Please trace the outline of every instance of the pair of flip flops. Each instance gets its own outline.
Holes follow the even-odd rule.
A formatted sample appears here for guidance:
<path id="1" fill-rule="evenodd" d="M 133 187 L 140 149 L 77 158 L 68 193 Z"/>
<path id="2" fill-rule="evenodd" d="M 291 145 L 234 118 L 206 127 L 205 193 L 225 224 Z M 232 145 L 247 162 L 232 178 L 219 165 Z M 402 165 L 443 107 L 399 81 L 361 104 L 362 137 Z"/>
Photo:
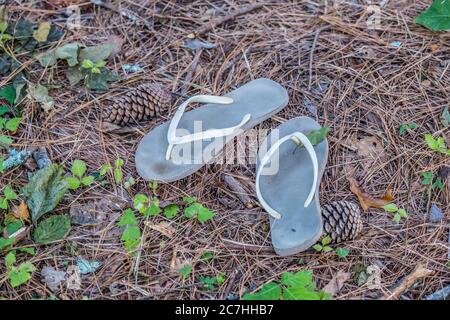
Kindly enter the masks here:
<path id="1" fill-rule="evenodd" d="M 261 78 L 252 81 L 221 97 L 203 95 L 190 97 L 177 109 L 172 120 L 162 124 L 154 129 L 143 138 L 138 147 L 135 159 L 137 172 L 143 179 L 171 182 L 185 177 L 200 169 L 204 164 L 212 162 L 228 142 L 241 133 L 257 125 L 283 109 L 288 103 L 288 92 L 277 83 L 268 79 Z M 320 129 L 320 124 L 308 117 L 298 117 L 284 123 L 270 133 L 262 143 L 258 153 L 256 179 L 256 194 L 262 206 L 270 215 L 271 234 L 273 246 L 277 254 L 284 256 L 304 251 L 319 240 L 322 234 L 322 220 L 318 194 L 320 182 L 327 161 L 328 145 L 326 139 L 314 147 L 305 135 L 314 130 Z M 185 112 L 186 107 L 192 102 L 207 103 L 191 111 Z M 276 159 L 277 170 L 271 170 Z M 297 148 L 300 143 L 304 148 Z"/>

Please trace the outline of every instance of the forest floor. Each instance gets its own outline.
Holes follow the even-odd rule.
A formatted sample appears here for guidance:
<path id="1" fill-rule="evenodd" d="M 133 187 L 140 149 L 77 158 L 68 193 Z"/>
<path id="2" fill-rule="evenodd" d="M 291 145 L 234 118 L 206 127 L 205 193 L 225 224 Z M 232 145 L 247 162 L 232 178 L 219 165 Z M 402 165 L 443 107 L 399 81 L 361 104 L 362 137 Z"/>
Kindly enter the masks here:
<path id="1" fill-rule="evenodd" d="M 31 7 L 31 1 L 13 1 L 9 8 L 11 22 L 23 18 L 34 22 L 51 21 L 65 31 L 64 37 L 44 50 L 73 42 L 95 45 L 111 41 L 120 42 L 120 49 L 108 62 L 108 67 L 119 74 L 122 79 L 111 83 L 109 90 L 101 92 L 86 89 L 82 84 L 69 86 L 64 62 L 44 69 L 35 58 L 24 55 L 17 56 L 30 83 L 55 84 L 49 92 L 55 101 L 52 109 L 45 113 L 38 103 L 26 98 L 22 104 L 22 121 L 11 146 L 17 149 L 44 147 L 53 163 L 63 164 L 68 171 L 75 158 L 85 160 L 89 173 L 122 158 L 125 181 L 131 176 L 137 182 L 128 188 L 115 183 L 113 174 L 106 174 L 106 181 L 68 192 L 52 214 L 69 214 L 73 208 L 102 200 L 100 224 L 73 226 L 65 238 L 47 245 L 34 244 L 31 230 L 17 246 L 35 247 L 35 256 L 17 252 L 17 262 L 31 261 L 36 269 L 28 283 L 12 288 L 6 267 L 0 263 L 0 296 L 15 299 L 47 298 L 78 299 L 213 299 L 238 298 L 289 271 L 312 270 L 318 288 L 322 288 L 340 272 L 349 274 L 334 299 L 374 299 L 389 295 L 393 287 L 420 265 L 433 271 L 394 298 L 419 300 L 450 283 L 448 250 L 450 207 L 449 157 L 428 148 L 423 135 L 440 133 L 450 146 L 450 130 L 443 127 L 440 117 L 450 98 L 450 33 L 430 31 L 414 23 L 414 18 L 429 5 L 428 1 L 389 1 L 380 10 L 380 27 L 369 28 L 367 22 L 371 14 L 362 0 L 334 5 L 316 5 L 311 1 L 281 1 L 259 7 L 217 25 L 209 23 L 254 3 L 243 1 L 152 1 L 111 1 L 112 6 L 94 6 L 88 1 L 76 1 L 81 7 L 81 28 L 69 31 L 59 11 L 70 1 L 42 1 L 45 7 Z M 268 215 L 259 205 L 254 193 L 255 165 L 208 165 L 192 175 L 177 182 L 157 184 L 156 195 L 162 203 L 181 203 L 182 197 L 191 196 L 216 214 L 204 224 L 183 218 L 182 214 L 170 219 L 160 215 L 147 219 L 138 217 L 143 239 L 137 256 L 126 253 L 117 222 L 121 213 L 104 203 L 122 201 L 121 210 L 130 207 L 135 194 L 152 194 L 149 184 L 138 176 L 135 169 L 134 156 L 138 143 L 152 128 L 170 119 L 184 97 L 177 97 L 170 108 L 154 119 L 137 124 L 130 133 L 106 133 L 99 130 L 102 109 L 108 106 L 108 99 L 145 82 L 157 82 L 172 92 L 185 95 L 206 94 L 222 95 L 258 77 L 270 78 L 285 87 L 289 94 L 289 105 L 258 128 L 273 128 L 291 118 L 303 115 L 313 117 L 323 126 L 330 127 L 328 164 L 320 186 L 321 204 L 342 200 L 359 201 L 350 190 L 349 178 L 354 178 L 371 196 L 382 196 L 388 188 L 392 188 L 395 203 L 410 214 L 396 223 L 392 214 L 376 207 L 363 212 L 363 232 L 357 239 L 331 246 L 350 250 L 347 257 L 339 258 L 335 252 L 321 253 L 312 249 L 289 257 L 280 257 L 272 250 Z M 45 266 L 64 272 L 81 256 L 101 263 L 97 271 L 81 275 L 81 287 L 77 291 L 61 284 L 59 290 L 51 291 L 40 273 Z M 19 166 L 0 175 L 0 186 L 10 185 L 17 191 L 28 182 L 29 166 Z M 247 208 L 223 180 L 224 175 L 231 175 L 240 182 L 252 201 L 251 208 Z M 215 47 L 203 49 L 196 63 L 194 51 L 182 45 L 193 34 Z M 443 188 L 432 188 L 421 183 L 426 171 L 442 178 Z M 374 288 L 366 283 L 370 265 L 380 268 L 380 286 Z M 444 213 L 444 218 L 434 224 L 428 220 L 433 203 Z M 124 64 L 140 65 L 144 71 L 124 73 Z M 179 273 L 180 266 L 193 266 L 192 270 L 184 279 Z M 418 126 L 400 134 L 399 127 L 412 123 Z M 208 286 L 204 282 L 219 276 L 221 280 Z M 209 259 L 202 259 L 205 253 L 212 253 Z M 12 78 L 4 77 L 1 86 Z"/>

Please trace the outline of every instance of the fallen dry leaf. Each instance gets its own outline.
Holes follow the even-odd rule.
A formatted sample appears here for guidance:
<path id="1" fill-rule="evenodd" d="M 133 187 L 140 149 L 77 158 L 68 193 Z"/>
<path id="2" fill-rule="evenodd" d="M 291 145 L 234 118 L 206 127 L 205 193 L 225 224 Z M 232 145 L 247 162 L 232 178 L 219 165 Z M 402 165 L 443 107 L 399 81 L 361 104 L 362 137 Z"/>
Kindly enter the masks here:
<path id="1" fill-rule="evenodd" d="M 12 212 L 14 217 L 21 220 L 29 221 L 30 214 L 29 213 L 28 207 L 24 201 L 22 201 L 19 206 L 14 207 L 13 212 Z"/>
<path id="2" fill-rule="evenodd" d="M 376 199 L 371 196 L 362 189 L 357 181 L 353 178 L 349 178 L 350 186 L 350 190 L 357 196 L 361 206 L 366 212 L 370 207 L 379 208 L 392 202 L 393 200 L 392 189 L 389 187 L 386 191 L 385 195 L 382 198 Z"/>
<path id="3" fill-rule="evenodd" d="M 149 228 L 157 231 L 169 238 L 173 238 L 172 237 L 175 232 L 175 230 L 168 222 L 164 222 L 164 221 L 155 225 L 150 223 L 146 223 L 147 227 Z"/>
<path id="4" fill-rule="evenodd" d="M 384 149 L 381 142 L 380 142 L 378 138 L 374 136 L 369 136 L 371 137 L 367 137 L 353 141 L 352 145 L 357 149 L 357 154 L 362 157 L 368 157 L 377 158 L 381 157 L 384 153 Z"/>
<path id="5" fill-rule="evenodd" d="M 350 273 L 339 270 L 337 273 L 323 289 L 323 291 L 327 292 L 333 295 L 336 295 L 342 288 L 345 282 L 350 279 L 351 275 Z"/>

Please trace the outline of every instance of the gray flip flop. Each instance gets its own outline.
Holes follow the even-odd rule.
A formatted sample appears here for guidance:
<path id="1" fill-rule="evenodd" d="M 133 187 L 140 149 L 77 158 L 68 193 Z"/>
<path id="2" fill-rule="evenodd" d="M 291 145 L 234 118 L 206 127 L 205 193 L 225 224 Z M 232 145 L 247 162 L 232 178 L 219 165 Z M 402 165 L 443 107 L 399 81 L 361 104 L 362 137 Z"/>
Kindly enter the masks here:
<path id="1" fill-rule="evenodd" d="M 322 234 L 322 219 L 318 193 L 321 179 L 326 165 L 328 153 L 328 142 L 325 140 L 315 146 L 311 145 L 305 134 L 322 127 L 310 117 L 298 117 L 285 122 L 271 132 L 262 143 L 258 155 L 256 183 L 256 190 L 257 196 L 262 206 L 270 215 L 271 232 L 272 242 L 276 253 L 282 256 L 291 255 L 305 250 L 318 241 Z M 305 146 L 299 149 L 292 140 L 300 142 Z"/>
<path id="2" fill-rule="evenodd" d="M 244 85 L 222 97 L 201 95 L 192 97 L 185 101 L 177 110 L 172 120 L 155 128 L 143 138 L 138 147 L 135 158 L 136 169 L 139 175 L 146 180 L 156 180 L 166 182 L 174 181 L 185 177 L 200 169 L 204 164 L 209 163 L 220 153 L 226 143 L 245 130 L 251 128 L 269 118 L 285 107 L 288 102 L 288 95 L 286 90 L 276 82 L 261 77 Z M 210 103 L 185 113 L 185 109 L 190 102 Z"/>

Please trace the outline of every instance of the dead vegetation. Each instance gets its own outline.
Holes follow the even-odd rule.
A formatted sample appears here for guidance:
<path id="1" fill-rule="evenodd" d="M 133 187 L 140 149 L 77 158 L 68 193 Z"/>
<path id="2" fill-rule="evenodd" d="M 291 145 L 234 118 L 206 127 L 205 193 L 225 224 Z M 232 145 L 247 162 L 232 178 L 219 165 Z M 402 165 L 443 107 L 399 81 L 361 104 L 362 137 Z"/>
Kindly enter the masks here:
<path id="1" fill-rule="evenodd" d="M 82 27 L 75 31 L 67 31 L 61 42 L 102 43 L 114 36 L 124 40 L 121 49 L 109 64 L 123 77 L 105 93 L 94 93 L 81 86 L 69 87 L 64 75 L 64 64 L 44 69 L 35 59 L 18 57 L 32 82 L 61 83 L 62 87 L 51 90 L 56 106 L 45 114 L 35 102 L 27 101 L 23 104 L 24 120 L 15 137 L 14 148 L 46 147 L 51 161 L 69 166 L 74 159 L 83 159 L 92 171 L 120 157 L 124 160 L 125 174 L 135 177 L 137 183 L 128 192 L 117 186 L 111 175 L 107 186 L 96 185 L 68 194 L 54 212 L 68 212 L 70 208 L 106 198 L 129 201 L 136 193 L 150 193 L 147 183 L 138 178 L 134 168 L 134 154 L 139 140 L 156 125 L 168 120 L 183 98 L 179 97 L 161 116 L 135 126 L 134 132 L 125 134 L 103 133 L 98 128 L 102 109 L 108 106 L 108 98 L 148 81 L 158 82 L 173 92 L 191 95 L 203 93 L 223 94 L 257 77 L 271 78 L 287 88 L 290 98 L 289 106 L 260 127 L 271 128 L 292 117 L 309 115 L 330 128 L 330 153 L 320 195 L 322 204 L 342 200 L 357 200 L 350 190 L 349 178 L 355 178 L 370 194 L 381 197 L 388 188 L 392 188 L 395 202 L 409 211 L 409 217 L 396 225 L 389 213 L 371 207 L 363 214 L 364 225 L 361 238 L 339 245 L 351 250 L 346 259 L 338 259 L 335 254 L 316 253 L 313 249 L 294 256 L 282 258 L 272 252 L 267 214 L 259 207 L 254 195 L 255 167 L 242 165 L 211 165 L 178 182 L 158 185 L 157 193 L 161 201 L 176 202 L 183 196 L 194 196 L 217 215 L 204 225 L 178 217 L 170 221 L 162 217 L 154 217 L 153 222 L 170 230 L 143 227 L 142 246 L 138 260 L 126 254 L 116 224 L 120 212 L 106 206 L 102 222 L 93 226 L 74 226 L 66 239 L 47 246 L 36 246 L 37 254 L 31 259 L 38 269 L 29 283 L 14 289 L 8 284 L 5 266 L 0 265 L 0 296 L 15 299 L 52 296 L 52 291 L 44 285 L 38 272 L 47 265 L 63 271 L 74 262 L 77 255 L 100 261 L 103 265 L 94 273 L 82 276 L 81 290 L 69 290 L 63 285 L 56 295 L 63 299 L 168 299 L 200 299 L 236 297 L 280 276 L 283 272 L 312 269 L 319 288 L 323 287 L 339 272 L 352 273 L 335 298 L 342 299 L 372 299 L 391 295 L 390 289 L 420 264 L 434 273 L 409 285 L 409 290 L 395 296 L 402 299 L 419 299 L 449 284 L 448 253 L 450 202 L 450 177 L 445 178 L 445 189 L 429 192 L 420 182 L 422 172 L 439 170 L 450 165 L 449 158 L 427 148 L 423 135 L 443 130 L 438 117 L 449 100 L 450 33 L 434 33 L 412 23 L 412 19 L 429 4 L 424 1 L 389 1 L 381 11 L 381 29 L 368 30 L 366 4 L 360 1 L 324 6 L 311 1 L 266 3 L 230 19 L 223 18 L 251 4 L 243 1 L 162 1 L 112 1 L 110 9 L 81 1 Z M 31 8 L 31 1 L 12 1 L 13 20 L 22 17 L 36 21 L 53 20 L 63 28 L 65 22 L 57 12 L 58 4 L 39 9 Z M 371 289 L 358 281 L 359 274 L 372 264 L 381 268 L 381 289 Z M 0 176 L 0 185 L 12 184 L 17 189 L 27 183 L 27 168 L 19 167 Z M 183 47 L 183 43 L 192 33 L 217 46 L 211 49 L 201 49 L 199 53 Z M 223 182 L 224 172 L 241 183 L 252 206 L 245 207 L 241 202 L 243 198 Z M 199 276 L 213 277 L 221 273 L 226 274 L 225 283 L 215 290 L 205 290 L 198 282 Z M 436 224 L 428 223 L 428 213 L 433 202 L 444 211 L 444 219 Z M 141 65 L 146 71 L 125 75 L 121 68 L 125 63 Z M 193 264 L 193 272 L 183 281 L 175 268 L 187 264 Z M 398 134 L 400 125 L 415 122 L 420 127 L 403 135 Z M 214 259 L 204 262 L 198 261 L 204 252 L 213 252 Z M 450 146 L 450 130 L 441 131 Z M 392 45 L 393 41 L 401 41 L 400 47 Z"/>

